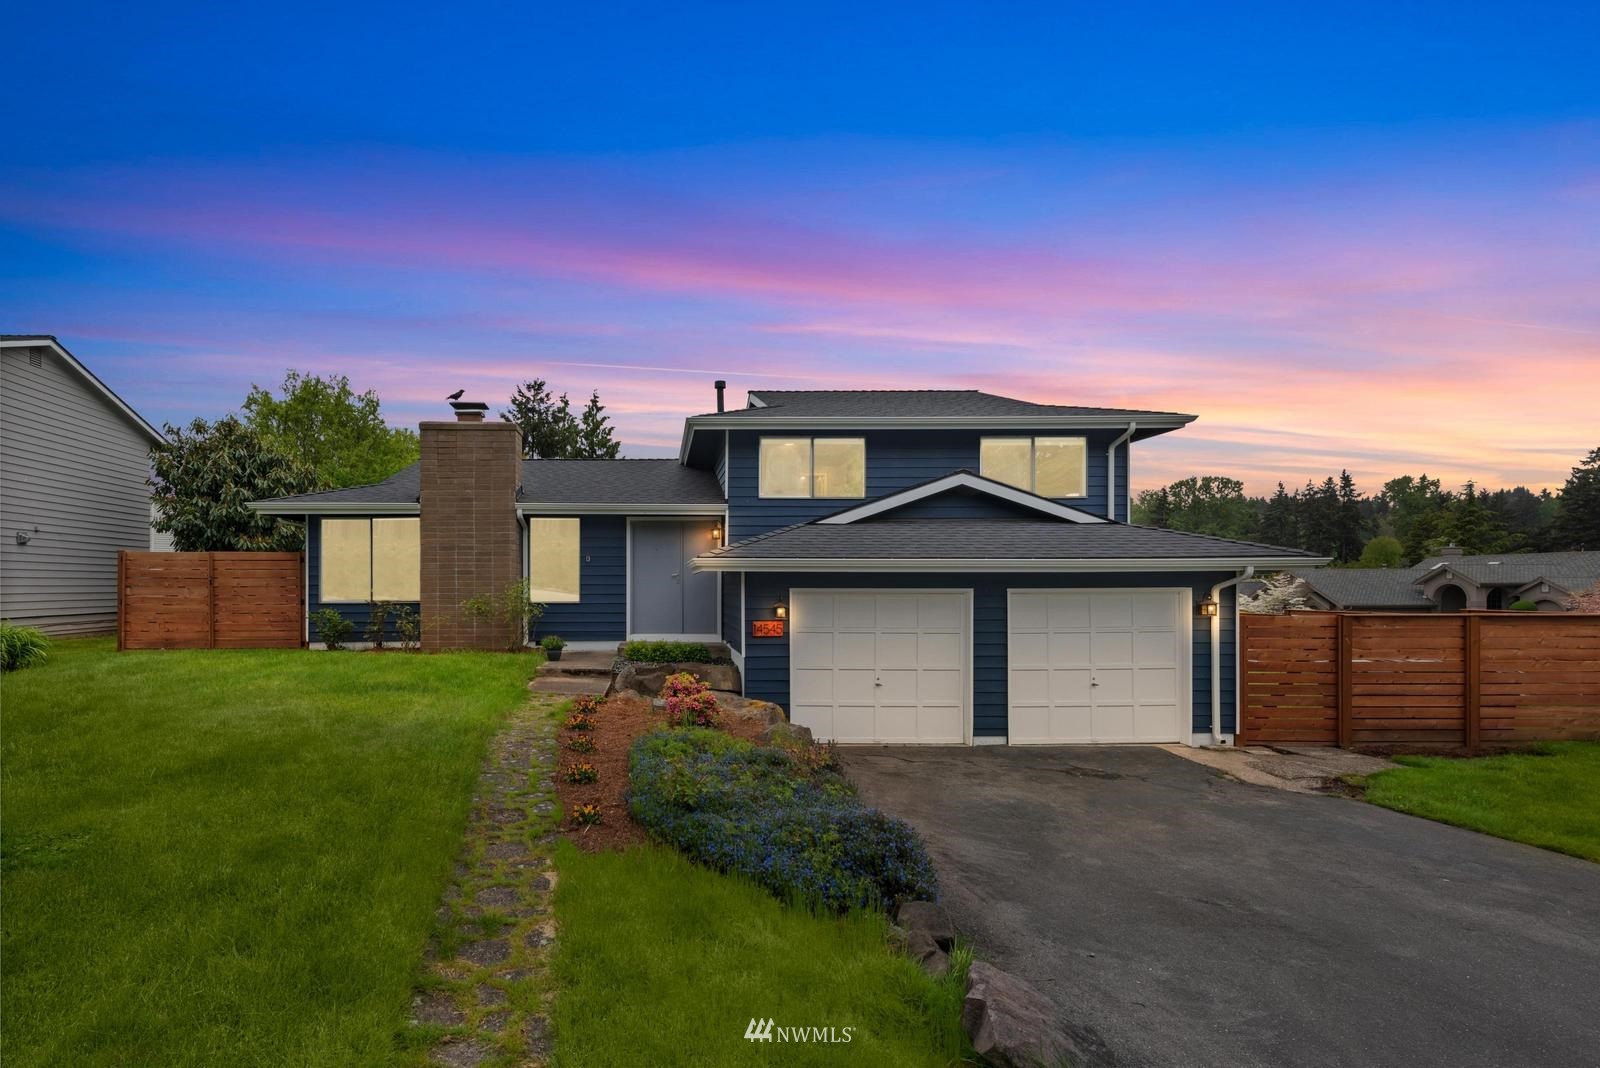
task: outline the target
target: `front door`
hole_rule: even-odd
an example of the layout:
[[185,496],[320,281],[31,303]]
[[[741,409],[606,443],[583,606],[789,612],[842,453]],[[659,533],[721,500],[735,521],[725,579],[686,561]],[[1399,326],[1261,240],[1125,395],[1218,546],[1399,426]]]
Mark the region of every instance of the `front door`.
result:
[[683,521],[634,521],[631,525],[631,555],[629,563],[630,603],[630,635],[715,635],[718,631],[717,606],[717,581],[714,573],[694,573],[688,563],[694,556],[713,547],[711,519]]

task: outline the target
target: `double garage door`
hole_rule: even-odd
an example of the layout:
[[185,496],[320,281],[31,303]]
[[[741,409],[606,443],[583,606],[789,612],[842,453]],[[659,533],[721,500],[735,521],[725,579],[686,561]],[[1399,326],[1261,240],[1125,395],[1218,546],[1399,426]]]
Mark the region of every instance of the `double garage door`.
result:
[[[1013,744],[1180,741],[1188,736],[1188,590],[1013,590],[1008,592],[1006,625],[1008,737]],[[791,597],[791,710],[794,722],[809,727],[817,738],[848,742],[959,744],[969,740],[972,719],[971,592],[967,590],[866,591],[794,590]]]

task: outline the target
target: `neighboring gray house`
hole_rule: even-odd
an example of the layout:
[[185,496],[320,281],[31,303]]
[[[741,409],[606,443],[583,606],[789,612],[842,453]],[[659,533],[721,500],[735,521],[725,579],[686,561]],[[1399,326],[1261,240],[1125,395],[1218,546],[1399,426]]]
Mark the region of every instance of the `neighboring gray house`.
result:
[[117,551],[151,549],[150,448],[164,438],[50,335],[0,335],[0,617],[60,635],[111,632],[117,623]]
[[1409,568],[1385,569],[1327,568],[1295,571],[1310,607],[1326,610],[1449,612],[1470,609],[1505,609],[1520,600],[1532,601],[1540,611],[1566,611],[1576,596],[1600,582],[1600,551],[1511,554],[1467,555],[1452,547]]

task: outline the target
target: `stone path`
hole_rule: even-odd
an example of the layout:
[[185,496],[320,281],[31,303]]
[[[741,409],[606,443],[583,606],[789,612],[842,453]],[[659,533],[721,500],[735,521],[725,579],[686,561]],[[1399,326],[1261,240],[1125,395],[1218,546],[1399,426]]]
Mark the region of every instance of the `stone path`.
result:
[[410,1019],[417,1045],[427,1050],[427,1063],[455,1068],[544,1065],[549,1057],[548,1010],[552,993],[547,966],[557,932],[550,905],[557,877],[550,858],[556,835],[555,767],[557,726],[550,714],[561,698],[536,695],[512,716],[494,739],[482,769],[455,877],[436,913],[435,934],[428,947],[423,978],[414,997]]

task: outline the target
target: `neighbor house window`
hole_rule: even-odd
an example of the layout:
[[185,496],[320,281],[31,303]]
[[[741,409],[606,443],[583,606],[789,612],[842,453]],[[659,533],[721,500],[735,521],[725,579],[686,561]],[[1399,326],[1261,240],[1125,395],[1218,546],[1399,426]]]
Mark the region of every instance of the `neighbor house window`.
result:
[[759,496],[766,498],[861,498],[865,496],[865,441],[859,438],[795,438],[763,437],[760,442],[759,463]]
[[984,477],[1051,498],[1080,497],[1087,495],[1087,443],[1083,437],[1007,437],[1003,438],[982,438],[980,445],[980,474]]
[[537,603],[574,603],[580,600],[581,557],[580,552],[580,520],[576,518],[529,518],[529,577],[530,601]]
[[420,521],[415,518],[376,518],[372,519],[325,519],[321,520],[320,600],[324,602],[420,601]]

